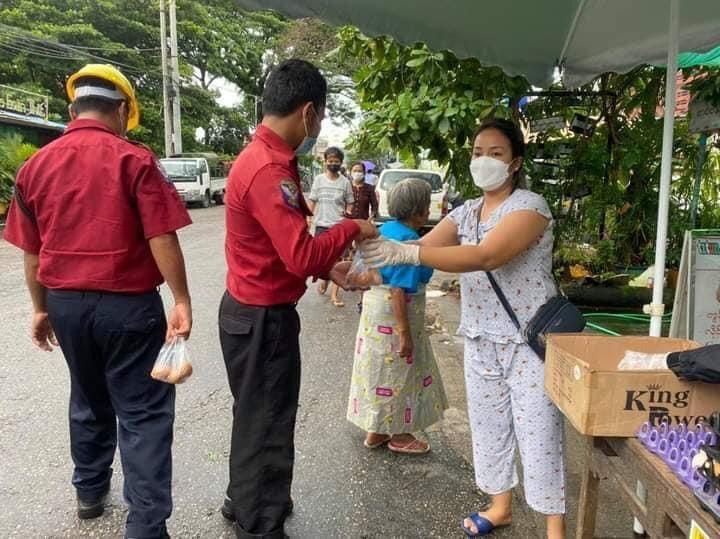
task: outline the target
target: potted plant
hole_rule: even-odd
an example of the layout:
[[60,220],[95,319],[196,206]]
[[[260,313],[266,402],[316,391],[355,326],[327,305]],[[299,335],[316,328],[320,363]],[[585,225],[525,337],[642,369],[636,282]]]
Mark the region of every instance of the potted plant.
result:
[[15,175],[19,167],[38,149],[31,144],[25,143],[22,137],[17,134],[11,135],[0,137],[0,217],[5,215],[9,203],[13,196]]

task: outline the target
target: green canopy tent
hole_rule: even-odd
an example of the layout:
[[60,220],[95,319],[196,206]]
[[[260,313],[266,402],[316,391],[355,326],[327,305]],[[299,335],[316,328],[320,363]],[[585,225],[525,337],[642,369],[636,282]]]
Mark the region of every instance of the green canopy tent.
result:
[[[564,84],[571,89],[583,84],[606,72],[626,72],[641,64],[667,65],[667,75],[653,297],[649,310],[651,317],[650,335],[660,336],[664,307],[662,303],[671,175],[676,81],[679,51],[704,52],[720,44],[720,0],[687,0],[680,5],[680,0],[508,0],[493,3],[470,0],[236,0],[241,7],[258,10],[273,9],[293,18],[315,17],[336,25],[353,24],[369,35],[389,35],[403,43],[425,42],[432,49],[448,49],[462,57],[473,56],[483,64],[500,66],[508,75],[523,75],[534,85],[546,87],[553,81],[555,69],[559,67]],[[684,56],[683,61],[693,63],[694,57]]]

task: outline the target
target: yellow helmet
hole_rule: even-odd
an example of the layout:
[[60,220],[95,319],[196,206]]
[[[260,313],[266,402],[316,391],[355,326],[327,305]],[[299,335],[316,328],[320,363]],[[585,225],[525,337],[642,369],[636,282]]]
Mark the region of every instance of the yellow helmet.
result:
[[80,78],[91,77],[101,79],[113,84],[124,97],[127,101],[129,114],[128,119],[127,130],[131,130],[139,125],[139,108],[133,87],[129,80],[114,66],[107,64],[87,64],[78,71],[70,76],[66,83],[66,88],[67,94],[71,102],[75,100],[76,96],[75,82]]

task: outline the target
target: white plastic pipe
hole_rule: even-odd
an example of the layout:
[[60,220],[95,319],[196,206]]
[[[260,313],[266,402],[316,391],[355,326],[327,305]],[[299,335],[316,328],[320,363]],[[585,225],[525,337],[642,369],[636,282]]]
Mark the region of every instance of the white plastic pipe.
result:
[[650,307],[651,320],[649,336],[661,337],[662,316],[664,312],[663,296],[670,192],[672,173],[674,118],[676,99],[676,84],[677,62],[679,47],[678,41],[679,35],[679,0],[670,0],[670,12],[669,31],[664,120],[658,214],[657,226],[654,277],[652,303]]
[[[674,118],[676,99],[676,84],[677,62],[679,50],[679,0],[671,0],[670,5],[667,68],[666,69],[666,85],[661,168],[656,243],[655,261],[652,303],[649,307],[651,318],[649,336],[661,337],[662,323],[662,316],[664,312],[663,297],[670,194],[670,187],[672,176],[673,143],[674,133]],[[636,494],[641,501],[645,502],[647,498],[647,489],[638,481],[636,487]],[[640,522],[635,518],[634,523],[634,531],[639,534],[643,534],[645,530]]]

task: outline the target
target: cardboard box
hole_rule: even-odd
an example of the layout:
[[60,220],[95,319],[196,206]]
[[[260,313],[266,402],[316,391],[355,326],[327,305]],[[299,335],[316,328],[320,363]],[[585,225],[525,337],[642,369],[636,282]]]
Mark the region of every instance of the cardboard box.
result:
[[633,437],[643,422],[648,421],[656,425],[665,419],[674,424],[684,421],[693,425],[705,419],[712,411],[720,410],[720,387],[712,384],[683,382],[669,370],[618,371],[617,366],[628,350],[652,353],[669,352],[697,348],[699,344],[690,340],[649,337],[612,337],[583,334],[555,334],[549,336],[546,355],[545,376],[545,389],[551,399],[580,433],[595,436]]

